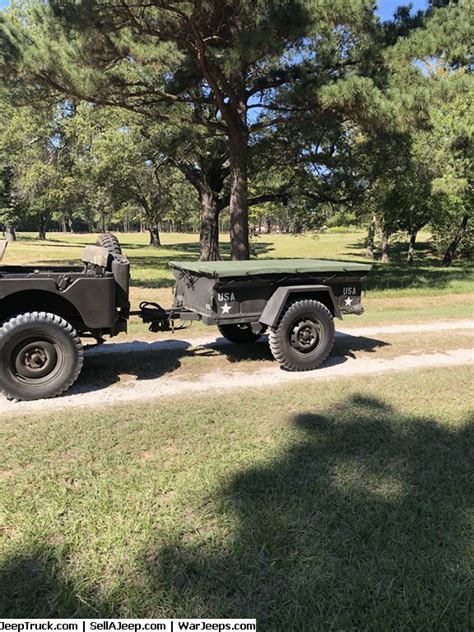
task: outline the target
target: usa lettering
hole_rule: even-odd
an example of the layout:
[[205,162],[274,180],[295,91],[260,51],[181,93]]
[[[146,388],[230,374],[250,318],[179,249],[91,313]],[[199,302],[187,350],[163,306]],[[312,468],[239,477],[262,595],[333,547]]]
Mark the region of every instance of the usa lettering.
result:
[[235,301],[235,294],[232,292],[230,292],[225,293],[218,293],[218,301],[221,302],[226,301],[224,302],[231,301]]

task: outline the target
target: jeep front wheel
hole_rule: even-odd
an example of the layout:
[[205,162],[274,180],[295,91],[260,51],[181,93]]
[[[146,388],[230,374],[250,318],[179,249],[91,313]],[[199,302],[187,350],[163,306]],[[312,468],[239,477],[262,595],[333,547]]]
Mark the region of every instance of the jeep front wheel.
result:
[[83,349],[79,336],[68,322],[56,315],[45,312],[31,312],[16,316],[3,324],[0,328],[0,390],[8,399],[21,400],[31,400],[55,397],[69,388],[76,380],[81,370],[83,362]]
[[335,331],[333,317],[328,308],[318,301],[310,299],[295,301],[288,306],[281,317],[276,328],[271,329],[269,335],[269,343],[273,356],[284,368],[294,371],[305,371],[315,369],[325,361],[331,351],[335,338]]

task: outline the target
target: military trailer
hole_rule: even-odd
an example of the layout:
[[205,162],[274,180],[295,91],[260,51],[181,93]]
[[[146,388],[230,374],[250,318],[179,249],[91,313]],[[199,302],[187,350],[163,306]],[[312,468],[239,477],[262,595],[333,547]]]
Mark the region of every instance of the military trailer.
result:
[[[172,308],[166,309],[156,303],[143,302],[137,311],[130,310],[129,295],[130,265],[113,234],[99,235],[97,245],[84,248],[81,266],[30,267],[26,266],[0,266],[0,390],[9,399],[28,400],[57,396],[69,388],[79,376],[83,362],[82,338],[90,337],[99,342],[126,330],[129,317],[137,314],[154,332],[175,330],[176,323],[199,320],[208,325],[215,325],[226,339],[234,343],[254,343],[267,331],[273,357],[287,370],[300,371],[315,369],[325,361],[333,346],[335,335],[334,318],[341,318],[345,314],[362,314],[362,280],[371,269],[370,265],[338,261],[300,259],[170,263],[176,280]],[[5,248],[0,243],[0,260]]]

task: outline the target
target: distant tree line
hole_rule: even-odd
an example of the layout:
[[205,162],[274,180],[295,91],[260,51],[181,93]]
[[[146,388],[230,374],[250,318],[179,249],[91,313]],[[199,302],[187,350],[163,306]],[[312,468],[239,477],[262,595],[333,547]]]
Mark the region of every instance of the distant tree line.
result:
[[275,229],[297,233],[334,225],[356,224],[367,228],[367,257],[374,257],[375,240],[379,238],[383,261],[389,261],[391,237],[404,233],[408,242],[408,262],[413,262],[418,231],[428,225],[447,266],[460,254],[468,254],[472,241],[473,80],[469,64],[471,24],[468,1],[433,1],[426,11],[411,12],[410,7],[400,7],[389,22],[379,20],[372,1],[240,0],[139,1],[71,0],[61,1],[20,0],[0,14],[0,222],[8,239],[15,239],[15,230],[35,227],[41,239],[51,227],[63,230],[148,230],[152,246],[160,247],[160,230],[199,230],[202,259],[219,259],[219,232],[230,231],[232,258],[248,259],[250,234]]

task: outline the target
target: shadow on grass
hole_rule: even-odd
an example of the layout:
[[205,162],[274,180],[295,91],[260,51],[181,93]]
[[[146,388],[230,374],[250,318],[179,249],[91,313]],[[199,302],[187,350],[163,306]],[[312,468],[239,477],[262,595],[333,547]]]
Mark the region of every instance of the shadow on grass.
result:
[[[233,344],[220,337],[214,342],[193,348],[190,342],[175,339],[153,342],[141,342],[109,343],[101,348],[92,348],[86,354],[82,372],[76,385],[66,393],[69,396],[103,389],[125,379],[148,380],[153,380],[174,372],[182,366],[183,360],[188,359],[196,362],[200,372],[205,373],[215,369],[215,360],[220,358],[231,364],[248,363],[251,369],[251,362],[271,362],[276,366],[265,336],[259,343],[241,344]],[[353,357],[356,351],[363,351],[371,353],[389,344],[375,338],[345,335],[337,335],[333,355],[327,360],[326,365],[340,364]]]
[[212,544],[192,546],[179,539],[170,545],[153,550],[153,542],[146,558],[153,586],[176,596],[175,607],[178,612],[186,612],[184,604],[196,604],[201,616],[256,617],[264,630],[466,630],[472,628],[472,576],[468,557],[471,546],[469,516],[473,500],[472,482],[474,426],[472,422],[459,431],[440,426],[433,418],[405,417],[378,399],[369,399],[361,395],[343,401],[333,410],[298,415],[293,421],[299,429],[300,441],[263,466],[251,467],[234,477],[215,502],[221,515],[233,516],[239,526],[231,547],[224,553],[213,550]]
[[459,264],[449,268],[441,267],[430,267],[420,264],[411,266],[392,264],[381,264],[375,263],[374,268],[364,282],[364,287],[368,290],[406,289],[412,288],[417,289],[427,288],[436,289],[442,289],[447,287],[454,281],[465,281],[466,285],[472,277],[473,269],[467,264]]
[[[163,247],[168,250],[174,250],[185,253],[187,255],[193,255],[194,260],[198,258],[200,254],[200,247],[199,242],[184,242],[186,243],[167,244]],[[257,257],[275,250],[274,244],[270,242],[258,241],[250,241],[250,251],[252,257]],[[222,258],[230,258],[230,243],[225,242],[219,244],[220,253]]]
[[[473,265],[466,261],[457,261],[449,268],[441,266],[441,260],[433,245],[429,242],[421,242],[416,245],[414,266],[406,264],[407,245],[397,242],[392,245],[390,253],[391,260],[390,264],[382,264],[379,260],[381,253],[375,250],[375,261],[371,262],[374,268],[365,281],[364,286],[368,290],[405,289],[413,288],[418,289],[426,288],[441,289],[445,288],[454,281],[468,281],[473,275]],[[353,251],[349,251],[344,255],[353,257],[356,251],[363,253],[366,245],[362,240],[347,246]]]
[[473,577],[469,559],[471,528],[474,425],[472,418],[458,429],[440,424],[436,419],[420,415],[407,417],[381,400],[358,394],[327,410],[313,410],[292,418],[297,431],[293,442],[263,464],[247,466],[209,494],[205,514],[233,531],[223,542],[200,536],[190,512],[188,530],[169,531],[166,544],[152,539],[137,561],[142,574],[138,585],[135,576],[127,579],[111,594],[100,595],[100,585],[94,593],[80,577],[72,580],[67,568],[68,552],[54,547],[20,552],[6,561],[0,575],[0,613],[6,617],[103,616],[153,617],[159,612],[171,617],[257,617],[260,630],[424,630],[468,630],[472,628]]
[[5,563],[0,571],[0,616],[8,618],[26,618],[59,617],[63,615],[71,618],[89,615],[91,617],[104,616],[108,613],[105,604],[101,604],[98,608],[87,606],[82,598],[77,597],[78,591],[75,582],[66,580],[62,573],[63,560],[61,554],[53,547],[39,545],[31,550],[21,552]]
[[[428,241],[418,241],[415,246],[415,261],[418,259],[423,261],[427,265],[438,265],[442,258],[432,242]],[[390,244],[390,258],[394,263],[401,264],[406,264],[408,252],[408,242],[397,241]],[[357,252],[364,256],[366,249],[366,239],[364,238],[346,246],[351,251],[345,254],[352,257]],[[379,259],[383,253],[377,245],[374,249],[375,260]]]

